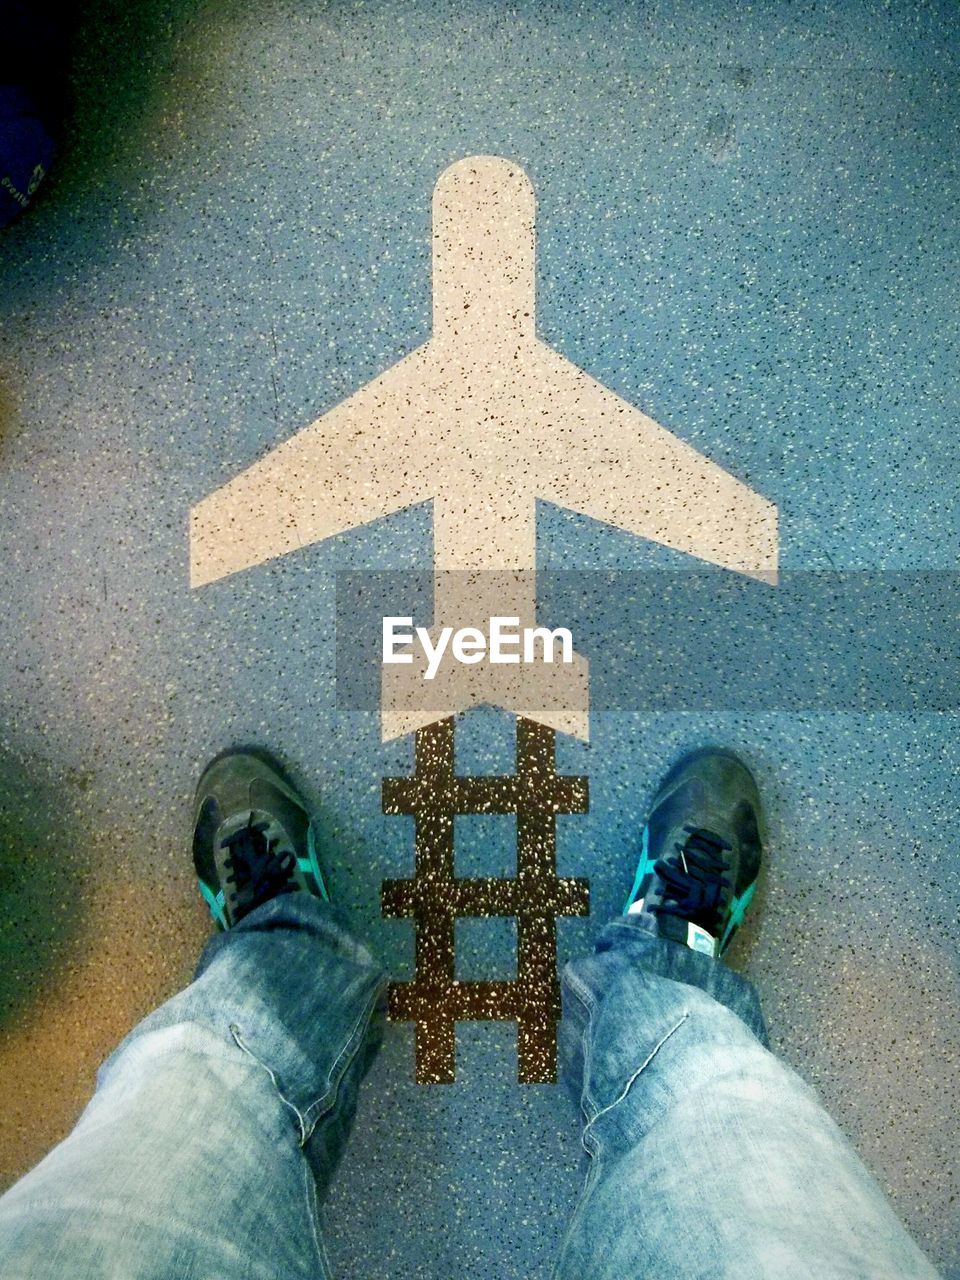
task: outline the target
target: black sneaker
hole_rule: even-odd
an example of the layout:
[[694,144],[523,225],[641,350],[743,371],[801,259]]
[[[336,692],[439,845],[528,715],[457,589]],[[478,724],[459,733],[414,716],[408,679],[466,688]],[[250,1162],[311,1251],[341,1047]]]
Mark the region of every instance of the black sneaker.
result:
[[302,891],[330,900],[317,859],[312,821],[300,796],[281,774],[278,764],[263,751],[231,750],[215,758],[202,775],[196,795],[193,855],[201,893],[218,928],[227,929],[263,902],[282,893]]
[[757,786],[747,767],[731,752],[707,748],[682,758],[668,774],[654,800],[643,832],[641,856],[624,914],[649,917],[658,934],[715,957],[722,956],[743,918],[755,891],[762,853],[759,826],[761,809]]

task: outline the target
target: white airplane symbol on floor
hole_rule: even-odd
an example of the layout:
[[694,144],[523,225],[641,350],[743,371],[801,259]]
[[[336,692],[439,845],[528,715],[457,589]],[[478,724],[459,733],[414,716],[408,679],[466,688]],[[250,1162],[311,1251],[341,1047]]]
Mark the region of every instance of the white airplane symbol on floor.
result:
[[[776,581],[778,539],[776,507],[539,340],[535,332],[535,195],[522,168],[498,157],[471,157],[454,164],[439,177],[433,196],[433,336],[420,347],[200,503],[191,512],[191,585],[197,587],[426,500],[433,503],[435,591],[433,639],[442,625],[487,627],[490,616],[517,616],[524,627],[535,624],[535,500],[540,498],[740,573]],[[587,661],[578,655],[571,666],[446,666],[431,685],[422,679],[426,661],[421,651],[413,666],[384,666],[382,736],[393,738],[478,703],[490,703],[577,736],[588,737]]]

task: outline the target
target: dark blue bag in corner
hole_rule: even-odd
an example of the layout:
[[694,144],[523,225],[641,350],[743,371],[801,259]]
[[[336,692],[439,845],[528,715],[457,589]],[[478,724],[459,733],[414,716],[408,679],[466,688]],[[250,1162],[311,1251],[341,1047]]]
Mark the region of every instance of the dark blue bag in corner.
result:
[[26,208],[51,165],[55,149],[54,139],[47,125],[40,115],[36,104],[27,91],[19,86],[0,85],[0,226],[5,226]]
[[27,207],[52,164],[66,100],[66,35],[46,5],[33,3],[29,7],[18,0],[0,0],[0,173],[0,226],[5,226]]

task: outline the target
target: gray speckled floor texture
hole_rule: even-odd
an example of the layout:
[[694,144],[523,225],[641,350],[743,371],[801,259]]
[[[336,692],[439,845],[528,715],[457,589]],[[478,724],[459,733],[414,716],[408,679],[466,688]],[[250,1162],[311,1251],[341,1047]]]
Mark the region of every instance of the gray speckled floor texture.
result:
[[[759,910],[735,950],[762,992],[776,1048],[818,1088],[918,1239],[948,1277],[960,1277],[957,658],[958,418],[960,15],[954,3],[549,3],[102,3],[91,5],[79,37],[72,144],[32,212],[0,237],[0,1002],[0,1179],[8,1183],[66,1131],[90,1092],[96,1065],[134,1021],[185,981],[208,929],[188,858],[189,803],[200,766],[226,744],[257,741],[278,750],[317,809],[333,894],[401,981],[413,977],[413,920],[382,917],[381,884],[413,874],[413,818],[383,808],[382,779],[411,772],[413,736],[382,742],[379,707],[346,677],[376,669],[358,620],[354,657],[336,586],[372,569],[421,573],[431,567],[431,508],[420,502],[191,590],[188,518],[195,505],[425,341],[431,333],[431,194],[440,173],[464,156],[504,156],[527,173],[537,195],[537,334],[554,349],[779,508],[780,588],[717,569],[611,523],[540,503],[535,548],[553,626],[571,619],[593,681],[590,743],[557,733],[557,770],[589,779],[589,810],[556,817],[557,872],[589,883],[590,913],[557,919],[558,962],[583,948],[629,889],[644,805],[679,752],[712,741],[738,749],[756,769],[770,836]],[[454,1082],[417,1084],[413,1025],[395,1021],[368,1082],[355,1135],[328,1209],[331,1254],[343,1276],[545,1277],[581,1179],[577,1114],[552,1083],[518,1083],[517,1027],[509,1021],[457,1023]],[[491,811],[455,819],[455,873],[510,878],[517,867],[517,818]],[[456,978],[508,982],[516,975],[517,924],[503,917],[456,921]],[[512,773],[517,722],[508,712],[479,707],[457,719],[456,766],[461,774]],[[235,510],[236,529],[263,513]]]

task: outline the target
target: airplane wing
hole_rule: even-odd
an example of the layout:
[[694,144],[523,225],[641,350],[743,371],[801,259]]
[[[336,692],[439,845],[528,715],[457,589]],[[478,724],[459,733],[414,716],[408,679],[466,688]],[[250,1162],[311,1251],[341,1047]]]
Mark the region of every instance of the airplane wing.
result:
[[418,422],[429,421],[432,404],[420,404],[429,394],[425,368],[425,347],[419,348],[193,507],[190,520],[190,579],[195,588],[432,497],[429,469],[419,464]]
[[541,481],[536,496],[720,566],[775,583],[778,560],[777,507],[540,341],[538,350],[523,372],[531,377],[544,413],[536,433]]

